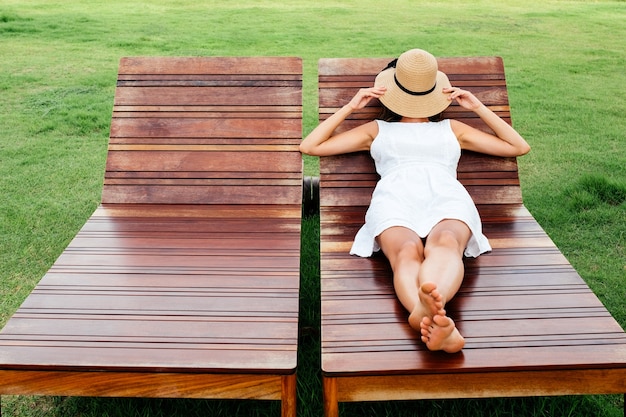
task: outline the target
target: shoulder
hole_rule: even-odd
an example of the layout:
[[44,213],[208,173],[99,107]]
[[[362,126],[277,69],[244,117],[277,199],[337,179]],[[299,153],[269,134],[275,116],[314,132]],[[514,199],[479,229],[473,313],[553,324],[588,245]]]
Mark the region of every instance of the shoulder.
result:
[[445,119],[449,122],[450,127],[457,137],[459,137],[460,136],[470,128],[470,126],[466,124],[455,119]]
[[338,135],[342,141],[347,140],[355,147],[349,151],[369,150],[372,143],[379,133],[379,126],[376,120],[373,120],[353,128],[348,131]]
[[376,137],[381,128],[381,124],[384,124],[385,122],[378,120],[372,120],[361,125],[357,128],[362,130],[368,134],[372,139]]
[[357,131],[362,135],[366,136],[370,143],[378,136],[381,130],[385,129],[384,122],[377,120],[372,120],[361,125],[353,129]]

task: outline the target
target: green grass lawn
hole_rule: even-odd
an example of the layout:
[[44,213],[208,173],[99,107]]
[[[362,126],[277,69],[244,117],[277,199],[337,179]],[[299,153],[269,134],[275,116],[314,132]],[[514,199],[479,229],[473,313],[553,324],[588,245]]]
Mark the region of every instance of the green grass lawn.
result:
[[[404,0],[388,3],[371,0],[325,1],[270,0],[208,1],[172,1],[0,0],[0,326],[6,322],[99,203],[118,62],[121,56],[144,55],[286,55],[303,57],[305,68],[305,135],[316,123],[316,64],[320,57],[396,56],[409,48],[420,47],[438,56],[497,55],[504,57],[514,124],[534,149],[519,161],[524,197],[527,206],[622,326],[626,327],[626,133],[625,65],[626,1],[476,0],[431,2]],[[342,407],[342,416],[623,416],[622,396],[463,400],[349,404]],[[3,416],[260,416],[279,415],[277,402],[90,399],[7,396],[2,398]],[[319,280],[316,219],[307,219],[304,227],[301,310],[302,333],[299,373],[299,416],[321,416],[321,390],[319,376]],[[317,174],[316,159],[305,158],[307,175]]]

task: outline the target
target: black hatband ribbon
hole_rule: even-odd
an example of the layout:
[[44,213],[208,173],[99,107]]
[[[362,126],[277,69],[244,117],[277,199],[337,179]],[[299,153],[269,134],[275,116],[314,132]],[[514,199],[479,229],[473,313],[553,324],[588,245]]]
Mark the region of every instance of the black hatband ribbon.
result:
[[435,90],[437,84],[435,82],[435,85],[430,89],[426,91],[418,92],[412,91],[404,87],[397,79],[395,73],[394,75],[394,80],[397,86],[404,92],[410,95],[419,96],[427,95]]

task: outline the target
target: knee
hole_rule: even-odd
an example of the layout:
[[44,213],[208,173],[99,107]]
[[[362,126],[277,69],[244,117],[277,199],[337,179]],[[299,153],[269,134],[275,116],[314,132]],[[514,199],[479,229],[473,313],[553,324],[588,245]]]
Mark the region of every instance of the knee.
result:
[[436,248],[440,248],[457,251],[463,253],[465,246],[459,237],[454,231],[450,230],[442,230],[437,233],[433,235],[429,236],[426,245],[426,251]]
[[403,242],[398,251],[396,255],[396,258],[398,262],[421,260],[422,256],[423,249],[421,244],[415,241],[409,240],[410,241]]

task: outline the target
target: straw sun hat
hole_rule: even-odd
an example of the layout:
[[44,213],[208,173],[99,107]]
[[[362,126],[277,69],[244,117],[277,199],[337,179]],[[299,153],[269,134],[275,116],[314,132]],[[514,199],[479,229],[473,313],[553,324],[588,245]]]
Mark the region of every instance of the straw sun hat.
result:
[[447,76],[443,72],[439,71],[436,59],[432,54],[420,49],[413,49],[403,53],[397,60],[395,67],[388,68],[379,73],[375,81],[375,86],[385,86],[387,90],[380,100],[386,107],[395,113],[405,117],[422,118],[437,115],[447,108],[451,103],[447,95],[442,92],[443,88],[451,86]]

